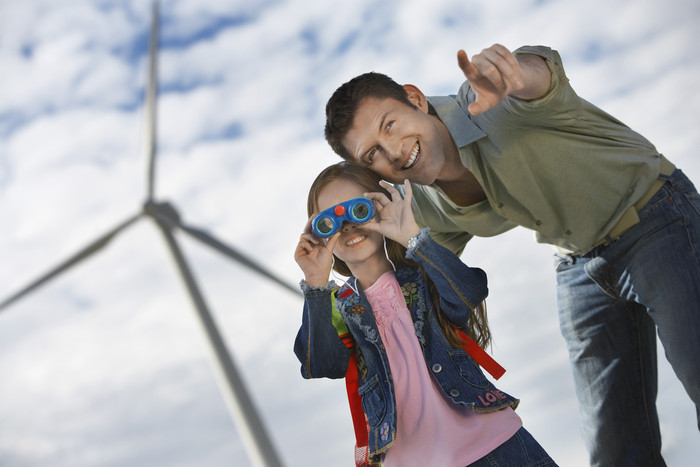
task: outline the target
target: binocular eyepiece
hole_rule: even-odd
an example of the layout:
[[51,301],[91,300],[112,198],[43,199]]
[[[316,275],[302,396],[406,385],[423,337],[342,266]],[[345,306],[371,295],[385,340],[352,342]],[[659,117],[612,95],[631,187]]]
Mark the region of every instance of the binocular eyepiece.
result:
[[360,224],[367,222],[374,216],[374,205],[371,199],[364,197],[357,197],[344,202],[329,208],[318,214],[312,221],[312,229],[315,235],[322,238],[326,238],[331,236],[337,232],[345,221]]

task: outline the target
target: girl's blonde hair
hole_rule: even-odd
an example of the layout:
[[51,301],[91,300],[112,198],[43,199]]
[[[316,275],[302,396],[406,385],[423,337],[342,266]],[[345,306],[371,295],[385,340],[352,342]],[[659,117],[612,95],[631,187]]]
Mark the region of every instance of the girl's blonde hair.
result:
[[[321,190],[330,183],[336,180],[347,180],[356,184],[368,192],[382,192],[390,197],[389,193],[378,183],[382,179],[371,170],[358,164],[348,161],[342,161],[323,170],[313,182],[308,195],[307,210],[309,217],[319,211],[317,201]],[[439,305],[439,296],[436,288],[423,269],[419,264],[405,257],[406,249],[401,244],[385,237],[387,256],[397,269],[404,267],[410,267],[419,269],[428,285],[433,306],[431,312],[435,311],[444,334],[451,345],[460,349],[464,343],[457,333],[458,328],[446,318]],[[485,302],[481,302],[472,312],[466,333],[483,348],[489,345],[491,338],[487,317]],[[333,270],[348,278],[352,273],[344,262],[334,255]]]

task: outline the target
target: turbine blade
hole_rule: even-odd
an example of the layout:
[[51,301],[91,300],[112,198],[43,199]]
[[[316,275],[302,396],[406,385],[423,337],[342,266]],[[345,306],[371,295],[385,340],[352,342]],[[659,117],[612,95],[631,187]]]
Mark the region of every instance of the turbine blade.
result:
[[145,151],[148,164],[148,200],[153,199],[154,194],[157,142],[157,93],[158,69],[157,64],[158,60],[159,14],[159,6],[157,1],[154,0],[152,10],[152,24],[150,34],[149,59],[149,67],[148,82],[146,94],[146,120]]
[[272,443],[234,362],[218,330],[217,326],[206,305],[204,298],[186,261],[171,231],[172,225],[161,220],[156,219],[168,245],[197,312],[200,323],[210,345],[220,383],[220,387],[252,464],[256,466],[276,467],[282,465]]
[[280,285],[286,289],[298,295],[302,295],[300,289],[288,283],[276,275],[266,268],[244,254],[230,246],[225,244],[203,230],[186,225],[181,222],[179,214],[172,205],[166,202],[161,203],[147,202],[144,206],[144,213],[151,216],[158,222],[171,228],[178,227],[198,240],[231,258],[239,262],[250,269]]
[[302,294],[299,288],[288,283],[257,262],[232,247],[221,242],[208,233],[202,230],[181,224],[178,224],[180,228],[192,236],[220,252],[239,262],[250,269],[280,285],[286,289],[298,295]]
[[53,278],[106,246],[112,239],[116,235],[141,217],[140,213],[123,222],[105,234],[101,236],[55,267],[0,303],[0,310],[1,310],[38,288]]

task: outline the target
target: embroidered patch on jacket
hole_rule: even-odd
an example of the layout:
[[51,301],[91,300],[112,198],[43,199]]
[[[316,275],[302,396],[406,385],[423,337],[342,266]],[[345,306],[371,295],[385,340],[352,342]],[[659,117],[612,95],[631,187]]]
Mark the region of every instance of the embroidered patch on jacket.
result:
[[490,390],[482,395],[478,395],[477,397],[484,407],[488,407],[494,403],[502,401],[507,398],[503,392],[499,390]]
[[352,289],[348,287],[347,287],[343,289],[345,290],[341,290],[340,294],[338,296],[339,299],[343,299],[347,297],[353,293]]
[[418,299],[418,288],[416,282],[405,282],[401,287],[402,291],[408,307],[410,309],[414,301]]
[[355,305],[351,307],[351,312],[355,314],[363,314],[365,311],[365,307],[361,305]]
[[358,370],[359,375],[363,384],[366,382],[368,371],[365,360],[358,346],[356,349],[356,362]]
[[360,301],[359,297],[358,296],[353,294],[353,295],[348,296],[343,298],[343,303],[346,308],[350,308],[356,305],[359,305]]
[[386,421],[381,425],[380,430],[380,437],[381,441],[385,442],[388,441],[389,437],[389,425]]
[[400,268],[396,273],[396,275],[399,280],[403,279],[407,279],[415,273],[415,270],[414,270],[410,268]]

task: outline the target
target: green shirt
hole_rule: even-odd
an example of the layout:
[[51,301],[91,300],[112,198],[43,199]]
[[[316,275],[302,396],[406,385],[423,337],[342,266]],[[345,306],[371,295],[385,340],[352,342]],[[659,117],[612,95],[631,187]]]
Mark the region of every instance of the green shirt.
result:
[[436,186],[413,185],[415,217],[420,226],[429,226],[435,239],[459,255],[472,235],[495,236],[519,225],[535,230],[537,242],[547,243],[564,252],[585,251],[605,236],[627,210],[647,192],[659,175],[660,155],[650,142],[613,117],[578,96],[570,86],[557,52],[548,47],[527,47],[518,48],[515,53],[532,53],[544,57],[551,72],[551,87],[544,96],[531,102],[509,97],[493,109],[476,116],[468,114],[467,105],[476,98],[468,82],[462,85],[457,96],[427,98],[457,144],[462,162],[476,177],[486,193],[487,201],[468,207],[457,206]]

